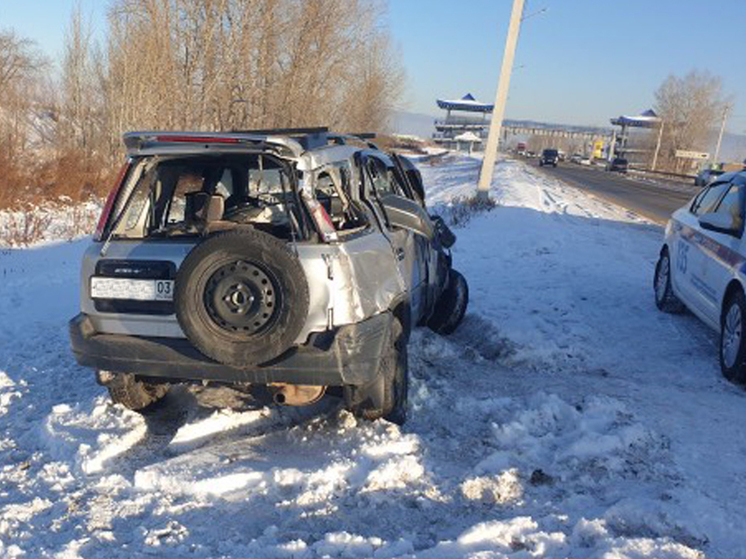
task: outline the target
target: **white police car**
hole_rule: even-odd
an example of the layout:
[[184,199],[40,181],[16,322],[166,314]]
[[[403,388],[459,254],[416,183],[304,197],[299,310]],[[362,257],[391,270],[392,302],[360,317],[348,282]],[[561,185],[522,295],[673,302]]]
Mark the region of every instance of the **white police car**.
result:
[[746,299],[745,295],[746,277],[746,239],[744,235],[744,216],[746,200],[746,171],[723,174],[697,194],[690,204],[674,212],[666,228],[665,239],[655,271],[654,285],[656,305],[663,312],[680,312],[686,307],[707,324],[720,332],[719,352],[721,369],[724,376],[735,383],[746,384]]

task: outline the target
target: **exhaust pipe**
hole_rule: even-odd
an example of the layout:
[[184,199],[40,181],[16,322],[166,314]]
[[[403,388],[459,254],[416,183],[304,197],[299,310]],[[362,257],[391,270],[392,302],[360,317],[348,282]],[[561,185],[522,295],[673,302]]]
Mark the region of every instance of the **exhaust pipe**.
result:
[[269,390],[271,391],[274,403],[279,405],[296,406],[302,406],[314,404],[322,398],[326,390],[326,386],[302,385],[295,385],[289,384],[278,383],[268,385]]

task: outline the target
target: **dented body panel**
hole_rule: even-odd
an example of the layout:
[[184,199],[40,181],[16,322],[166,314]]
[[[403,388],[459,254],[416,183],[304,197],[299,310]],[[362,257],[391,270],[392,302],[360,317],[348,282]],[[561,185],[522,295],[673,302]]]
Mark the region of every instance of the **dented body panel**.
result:
[[[297,244],[297,251],[300,262],[306,273],[310,297],[310,304],[306,323],[296,341],[298,345],[303,344],[311,333],[357,322],[389,309],[398,296],[407,290],[404,279],[395,265],[389,244],[381,235],[365,234],[347,242],[332,244]],[[175,314],[160,315],[105,312],[97,308],[89,293],[91,278],[96,275],[96,268],[103,260],[127,262],[130,267],[140,261],[171,262],[176,270],[197,243],[191,242],[162,241],[156,242],[119,241],[110,243],[105,260],[100,258],[102,243],[92,243],[84,254],[81,275],[81,311],[89,316],[97,331],[102,333],[173,338],[185,338]]]

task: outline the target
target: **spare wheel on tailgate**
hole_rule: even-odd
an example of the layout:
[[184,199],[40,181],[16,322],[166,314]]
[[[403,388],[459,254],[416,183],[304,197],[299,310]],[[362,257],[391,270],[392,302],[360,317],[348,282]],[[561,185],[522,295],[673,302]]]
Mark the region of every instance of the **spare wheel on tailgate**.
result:
[[180,326],[191,343],[205,355],[219,362],[236,367],[247,367],[265,363],[285,352],[297,338],[306,320],[309,304],[309,291],[304,271],[297,257],[284,242],[266,233],[250,228],[244,228],[218,233],[208,237],[194,248],[184,260],[176,276],[175,291],[175,309]]

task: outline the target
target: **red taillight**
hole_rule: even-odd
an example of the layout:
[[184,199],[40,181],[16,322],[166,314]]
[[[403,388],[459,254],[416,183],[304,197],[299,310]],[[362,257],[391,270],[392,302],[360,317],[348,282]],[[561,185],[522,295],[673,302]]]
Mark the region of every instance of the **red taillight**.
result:
[[236,144],[240,142],[237,138],[223,137],[208,137],[181,135],[160,135],[156,137],[156,141],[161,142],[176,142],[199,143],[205,143]]
[[107,223],[120,190],[131,164],[128,160],[121,168],[119,172],[114,186],[110,192],[107,199],[99,219],[94,236],[94,241],[98,242],[102,240],[105,227]]

